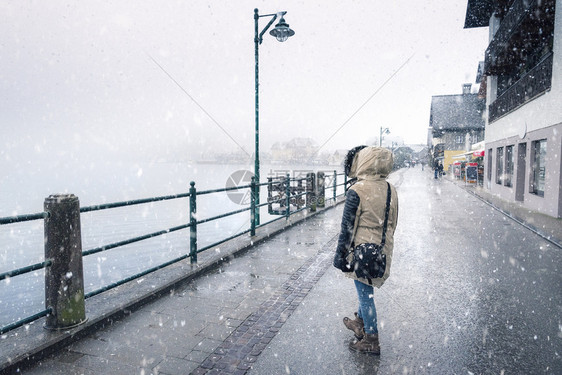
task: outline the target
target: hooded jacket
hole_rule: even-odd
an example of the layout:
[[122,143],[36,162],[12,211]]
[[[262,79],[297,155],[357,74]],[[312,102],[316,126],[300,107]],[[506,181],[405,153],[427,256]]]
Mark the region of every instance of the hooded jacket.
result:
[[[346,256],[348,261],[352,260],[354,247],[363,243],[371,243],[380,244],[382,240],[382,234],[385,214],[387,195],[387,183],[386,179],[392,170],[393,162],[392,152],[384,148],[374,147],[366,147],[355,155],[348,178],[357,178],[357,182],[348,190],[338,242],[337,251]],[[381,287],[390,274],[393,250],[393,237],[397,223],[398,215],[398,197],[395,187],[391,185],[391,200],[386,235],[386,242],[382,252],[386,255],[386,269],[383,277],[369,280],[356,277],[355,272],[344,273],[349,277],[369,285]]]

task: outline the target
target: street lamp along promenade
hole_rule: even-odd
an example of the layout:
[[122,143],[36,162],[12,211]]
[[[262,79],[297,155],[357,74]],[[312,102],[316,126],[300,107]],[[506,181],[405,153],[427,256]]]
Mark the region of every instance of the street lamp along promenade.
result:
[[384,130],[382,126],[380,128],[379,145],[379,147],[382,147],[382,143],[383,137],[385,134],[389,134],[390,132],[389,128],[384,128]]
[[[259,214],[260,208],[259,206],[260,202],[259,196],[260,188],[259,184],[260,180],[259,165],[259,73],[259,53],[259,44],[261,44],[263,35],[275,21],[280,16],[280,20],[272,31],[270,31],[270,35],[274,36],[280,42],[286,41],[289,37],[294,35],[295,32],[289,28],[283,17],[288,12],[284,11],[273,14],[259,15],[257,7],[254,11],[255,31],[255,36],[254,40],[255,46],[255,169],[254,174],[256,183],[255,198],[255,224],[259,226],[260,220]],[[258,21],[262,17],[273,17],[261,32],[259,32]]]

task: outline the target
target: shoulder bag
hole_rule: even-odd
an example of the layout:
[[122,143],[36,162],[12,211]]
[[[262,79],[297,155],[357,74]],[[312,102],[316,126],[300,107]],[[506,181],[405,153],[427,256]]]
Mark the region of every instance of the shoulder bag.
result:
[[357,246],[353,249],[353,260],[351,265],[357,277],[360,278],[371,279],[380,278],[384,275],[386,268],[386,255],[382,251],[385,245],[386,239],[386,234],[391,198],[391,190],[390,185],[387,181],[387,195],[384,224],[383,227],[381,244],[379,245],[372,243],[364,243]]

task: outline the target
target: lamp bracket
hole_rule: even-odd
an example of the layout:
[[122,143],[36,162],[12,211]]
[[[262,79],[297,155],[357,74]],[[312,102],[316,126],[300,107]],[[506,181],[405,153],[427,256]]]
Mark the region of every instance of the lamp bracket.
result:
[[287,12],[288,11],[284,11],[276,13],[271,14],[259,15],[257,9],[255,9],[254,12],[254,16],[256,24],[257,26],[258,19],[264,17],[273,17],[260,33],[256,40],[259,44],[262,44],[263,40],[263,36],[267,30],[268,30],[278,17],[283,17]]
[[[277,18],[277,14],[272,14],[274,15],[269,15],[273,17],[265,27],[260,33],[258,39],[259,44],[261,44],[263,40],[263,36],[264,34],[270,27],[275,21]],[[263,16],[258,16],[261,17],[265,17]]]

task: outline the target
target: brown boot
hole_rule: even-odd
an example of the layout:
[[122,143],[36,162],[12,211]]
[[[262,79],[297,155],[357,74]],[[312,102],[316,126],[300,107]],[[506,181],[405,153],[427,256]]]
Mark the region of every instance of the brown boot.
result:
[[362,339],[354,343],[350,343],[349,347],[353,350],[362,353],[380,355],[380,347],[379,343],[378,334],[365,334]]
[[353,320],[347,317],[344,317],[343,321],[345,326],[350,330],[354,332],[355,336],[358,340],[362,340],[364,333],[364,322],[358,315],[356,311],[355,314],[355,319]]

